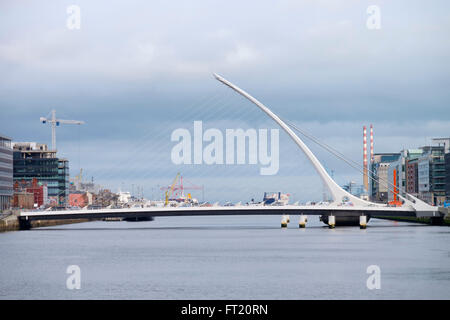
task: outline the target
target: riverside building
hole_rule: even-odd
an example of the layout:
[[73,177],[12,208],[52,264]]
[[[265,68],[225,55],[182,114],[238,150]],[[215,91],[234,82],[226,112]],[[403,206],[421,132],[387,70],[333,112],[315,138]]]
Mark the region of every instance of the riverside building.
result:
[[10,208],[11,204],[11,200],[13,195],[13,153],[11,145],[11,138],[0,134],[0,211]]
[[48,200],[50,205],[59,206],[66,206],[69,199],[69,162],[65,159],[57,158],[56,154],[56,150],[48,150],[47,144],[41,144],[34,142],[15,142],[13,146],[14,169],[13,174],[14,181],[32,181],[34,177],[40,185],[47,185]]

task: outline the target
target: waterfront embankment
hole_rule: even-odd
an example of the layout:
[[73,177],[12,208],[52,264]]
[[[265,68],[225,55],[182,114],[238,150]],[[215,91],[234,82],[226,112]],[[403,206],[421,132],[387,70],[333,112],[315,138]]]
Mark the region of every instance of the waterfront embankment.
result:
[[[399,217],[391,216],[376,216],[372,217],[385,220],[392,220],[402,222],[409,222],[425,224],[436,224],[441,225],[450,226],[450,208],[439,208],[439,211],[445,215],[443,219],[422,218],[398,216]],[[16,231],[21,229],[19,221],[19,211],[14,210],[3,213],[0,216],[0,232],[12,231]],[[53,226],[70,224],[93,221],[98,219],[71,219],[69,220],[41,220],[31,221],[31,225],[26,227],[31,228],[35,228]],[[115,218],[108,218],[103,220],[109,221],[116,220]],[[123,219],[116,219],[121,220]]]
[[[15,211],[12,211],[4,213],[0,216],[0,232],[12,231],[16,231],[20,230],[19,218],[19,212]],[[31,222],[31,228],[45,227],[50,226],[62,225],[92,221],[88,219],[72,219],[70,220],[39,220]]]
[[[376,216],[375,218],[387,220],[392,220],[402,222],[409,222],[427,224],[435,224],[436,220],[431,219],[433,218],[425,217],[415,217],[397,216],[399,217],[391,216]],[[443,225],[450,226],[450,208],[445,208],[441,207],[440,206],[439,211],[444,214],[443,220],[439,220],[439,224]]]

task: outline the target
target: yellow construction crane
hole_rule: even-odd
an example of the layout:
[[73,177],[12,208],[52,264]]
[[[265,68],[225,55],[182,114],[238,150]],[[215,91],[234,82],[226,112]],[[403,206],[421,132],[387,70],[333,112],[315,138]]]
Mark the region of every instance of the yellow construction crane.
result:
[[169,189],[165,193],[165,205],[166,207],[169,203],[169,190],[172,197],[174,189],[174,188],[177,181],[180,175],[178,172],[172,184]]

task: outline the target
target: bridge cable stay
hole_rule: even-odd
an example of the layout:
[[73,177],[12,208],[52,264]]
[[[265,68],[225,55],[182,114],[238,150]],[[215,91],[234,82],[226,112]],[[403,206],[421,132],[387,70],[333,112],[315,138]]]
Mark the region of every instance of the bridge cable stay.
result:
[[[346,191],[331,178],[317,158],[307,146],[295,133],[290,126],[268,108],[255,98],[240,88],[217,74],[213,73],[215,79],[227,86],[253,103],[270,117],[290,136],[311,162],[324,183],[328,188],[332,195],[334,201],[349,199],[356,205],[369,206],[380,206],[381,204],[368,201],[359,198]],[[404,202],[412,207],[416,212],[427,213],[427,214],[432,213],[434,217],[436,211],[436,207],[432,206],[425,202],[405,192],[406,198],[400,195],[399,196]],[[342,156],[335,155],[339,156],[342,160]]]
[[267,107],[255,98],[243,90],[217,74],[213,74],[216,79],[217,80],[230,88],[250,101],[271,118],[282,128],[303,152],[311,163],[331,194],[334,201],[338,203],[341,201],[351,201],[354,205],[369,206],[382,206],[379,204],[364,200],[346,191],[333,180],[320,162],[314,154],[308,147],[295,133],[292,129]]
[[[340,152],[332,147],[321,141],[317,138],[311,134],[299,128],[288,120],[282,119],[285,122],[290,126],[296,131],[300,133],[304,136],[331,153],[337,157],[345,162],[353,168],[357,170],[361,173],[363,173],[362,169],[364,168],[358,163],[357,162],[347,158]],[[393,186],[393,184],[381,178],[378,178],[381,180]],[[368,170],[371,174],[375,175],[374,171]],[[372,177],[370,178],[375,181],[376,181],[376,179]]]
[[[118,159],[114,162],[108,162],[111,164],[105,168],[109,169],[98,172],[94,172],[97,181],[108,181],[115,177],[117,170],[121,170],[125,167],[127,168],[127,172],[131,172],[132,175],[136,175],[132,170],[140,169],[139,164],[135,159],[138,151],[148,148],[154,149],[156,147],[158,148],[163,144],[153,145],[153,141],[159,141],[157,138],[161,138],[164,134],[162,130],[155,134],[155,132],[148,128],[142,135],[135,137],[132,143],[128,145],[129,153],[121,159]],[[191,109],[196,106],[202,106],[211,103],[217,104],[218,99],[220,98],[219,94],[205,96],[189,105],[187,109]],[[181,121],[188,120],[188,113],[181,113],[179,119]],[[140,173],[138,177],[142,178],[145,174]],[[153,136],[156,140],[148,139]]]
[[[334,148],[321,141],[317,138],[311,134],[299,128],[291,122],[287,120],[281,119],[285,122],[296,131],[298,132],[310,140],[326,150],[338,158],[347,163],[347,164],[361,173],[364,174],[363,167],[358,163],[352,160],[347,158],[340,152]],[[378,179],[387,184],[389,191],[395,193],[396,186],[392,183],[382,178],[378,177]],[[370,172],[369,178],[376,182],[377,180],[374,176],[376,175],[375,172],[369,169],[369,174]],[[399,188],[408,195],[402,188]],[[404,199],[401,195],[397,194],[400,197]]]
[[[140,150],[157,148],[161,149],[164,144],[161,142],[154,143],[153,141],[163,141],[162,138],[166,131],[160,130],[156,133],[148,128],[142,135],[133,137],[133,141],[127,145],[128,151],[124,156],[119,158],[114,161],[104,161],[105,165],[98,169],[94,169],[90,170],[90,175],[94,175],[97,181],[103,186],[111,186],[115,179],[118,171],[127,173],[127,178],[133,178],[137,177],[137,171],[139,171],[138,179],[145,179],[150,175],[147,171],[141,172],[140,163],[134,159]],[[198,108],[205,108],[210,106],[211,104],[215,106],[222,105],[223,93],[206,94],[190,104],[187,109]],[[192,116],[188,113],[181,113],[177,119],[181,122],[185,122]],[[165,169],[157,172],[162,175],[172,175],[171,169]],[[109,147],[105,145],[105,148],[113,147],[115,146],[110,142]],[[156,138],[154,140],[148,138],[150,137]],[[119,171],[124,169],[126,166],[126,171]],[[142,182],[143,184],[147,182]]]

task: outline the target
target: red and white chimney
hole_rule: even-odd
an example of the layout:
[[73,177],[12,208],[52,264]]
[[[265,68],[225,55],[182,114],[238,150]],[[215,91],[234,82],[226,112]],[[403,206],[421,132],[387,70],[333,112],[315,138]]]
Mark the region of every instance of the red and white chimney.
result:
[[371,123],[370,128],[370,160],[372,164],[374,160],[374,149],[373,132],[373,126]]

